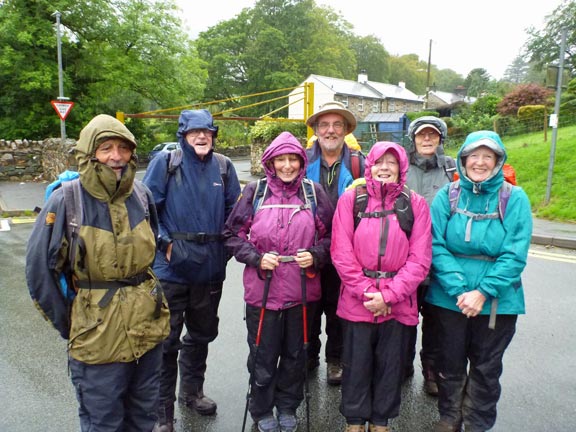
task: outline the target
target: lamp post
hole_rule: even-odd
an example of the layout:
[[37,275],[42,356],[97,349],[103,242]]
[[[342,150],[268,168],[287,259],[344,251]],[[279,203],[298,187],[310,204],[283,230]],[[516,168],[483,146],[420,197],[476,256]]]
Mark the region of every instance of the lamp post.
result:
[[567,35],[567,30],[563,28],[561,40],[558,72],[556,86],[556,92],[554,113],[550,117],[550,125],[553,127],[552,134],[550,154],[545,201],[546,205],[550,202],[551,195],[552,180],[555,158],[556,140],[557,136],[558,118],[559,114],[562,85],[563,68],[565,52],[565,48]]
[[[57,46],[58,66],[59,88],[59,95],[57,99],[60,101],[65,101],[70,98],[64,97],[63,81],[62,60],[61,41],[60,24],[60,20],[61,14],[58,10],[52,14],[56,17],[57,31]],[[61,120],[61,144],[64,144],[66,137],[66,133],[65,120]]]
[[428,61],[427,68],[426,90],[424,104],[424,109],[428,109],[428,102],[430,87],[430,82],[431,60],[432,38],[431,40],[430,38],[429,45]]

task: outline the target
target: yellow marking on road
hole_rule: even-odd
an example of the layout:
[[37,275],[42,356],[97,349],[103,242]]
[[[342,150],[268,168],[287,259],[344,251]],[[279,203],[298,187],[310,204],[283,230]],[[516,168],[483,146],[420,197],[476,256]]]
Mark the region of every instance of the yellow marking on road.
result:
[[555,261],[570,263],[576,263],[576,255],[570,255],[558,253],[554,253],[543,251],[538,250],[530,249],[528,255],[537,258]]
[[36,219],[35,217],[15,217],[11,218],[11,223],[14,224],[19,224],[34,223]]

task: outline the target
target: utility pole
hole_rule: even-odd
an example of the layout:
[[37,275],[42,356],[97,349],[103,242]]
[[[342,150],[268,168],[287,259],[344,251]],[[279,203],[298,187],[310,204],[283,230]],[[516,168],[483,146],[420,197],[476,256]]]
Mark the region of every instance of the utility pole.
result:
[[[64,96],[63,80],[62,61],[61,39],[60,26],[60,22],[61,14],[58,10],[51,15],[56,16],[57,32],[57,44],[58,66],[59,88],[59,92],[58,101],[66,101],[70,99]],[[61,144],[64,144],[66,137],[66,133],[65,120],[61,119]]]
[[554,167],[557,132],[559,117],[560,102],[562,87],[563,68],[565,53],[565,49],[567,34],[567,29],[563,29],[562,33],[560,49],[558,73],[556,83],[556,92],[554,113],[550,117],[550,126],[553,128],[552,133],[550,154],[545,201],[546,204],[550,203],[553,172]]
[[424,102],[424,109],[427,109],[429,104],[428,102],[430,89],[430,83],[431,61],[432,39],[430,39],[429,44],[429,49],[428,58],[427,69],[426,90]]

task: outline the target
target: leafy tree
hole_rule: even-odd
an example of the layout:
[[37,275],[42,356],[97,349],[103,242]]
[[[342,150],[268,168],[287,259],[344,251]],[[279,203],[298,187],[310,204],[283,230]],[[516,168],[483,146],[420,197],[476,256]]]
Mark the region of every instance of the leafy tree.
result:
[[[406,88],[418,95],[422,95],[426,92],[427,70],[427,62],[420,60],[417,54],[407,54],[409,55],[395,56],[390,56],[390,75],[389,84],[397,84],[400,82],[406,82]],[[434,69],[432,66],[430,77],[430,86],[434,81]]]
[[[220,100],[296,86],[307,76],[313,73],[352,80],[358,72],[355,53],[350,46],[350,24],[330,8],[318,8],[312,0],[259,0],[252,9],[246,8],[234,18],[220,23],[199,35],[196,44],[200,56],[205,62],[209,77],[205,93],[205,100]],[[279,106],[280,101],[242,111],[241,115],[259,116]],[[250,102],[267,100],[281,95],[263,95]],[[227,106],[239,104],[234,100],[226,102]]]
[[564,66],[569,70],[573,76],[576,75],[576,1],[563,1],[552,13],[546,17],[546,24],[543,30],[538,30],[532,27],[527,30],[529,38],[525,46],[531,61],[541,69],[545,69],[547,64],[558,64],[560,42],[563,30],[567,29],[566,48],[564,62]]
[[390,56],[378,38],[374,36],[370,36],[362,37],[352,36],[350,44],[356,55],[356,63],[359,71],[363,70],[367,71],[368,75],[370,81],[380,82],[385,83],[389,81],[390,67]]
[[461,75],[454,71],[450,69],[435,70],[435,75],[432,87],[439,91],[452,92],[457,88],[464,85],[464,79]]
[[476,68],[469,72],[469,73],[465,80],[465,86],[468,90],[467,95],[473,97],[480,97],[488,92],[490,80],[490,76],[486,70],[482,68]]
[[489,116],[493,116],[497,114],[497,105],[500,103],[501,99],[500,97],[493,95],[488,95],[477,99],[470,107],[470,112],[475,115],[485,114]]
[[[76,103],[66,123],[68,135],[74,137],[88,120],[96,114],[103,113],[114,115],[116,111],[139,112],[188,103],[202,95],[204,74],[187,38],[180,32],[181,22],[175,15],[174,0],[118,0],[113,3],[103,0],[5,0],[0,7],[0,41],[3,48],[0,52],[0,80],[2,87],[0,98],[0,129],[8,136],[39,138],[59,135],[60,122],[49,103],[58,96],[57,36],[53,14],[58,9],[61,13],[61,22],[64,93]],[[134,121],[130,126],[141,141],[146,140],[138,122]]]
[[550,105],[552,101],[550,99],[554,92],[536,84],[526,84],[517,86],[512,92],[507,94],[497,106],[497,110],[500,115],[507,116],[516,116],[519,108],[528,105]]
[[522,55],[518,55],[508,67],[504,74],[503,80],[513,83],[518,84],[525,82],[529,68],[530,68],[529,64]]

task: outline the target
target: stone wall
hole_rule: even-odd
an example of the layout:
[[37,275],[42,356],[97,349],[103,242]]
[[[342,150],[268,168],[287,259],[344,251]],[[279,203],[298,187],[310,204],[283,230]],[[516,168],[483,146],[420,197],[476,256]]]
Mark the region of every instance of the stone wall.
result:
[[[70,151],[75,144],[75,140],[67,139],[62,146],[60,138],[49,138],[42,141],[28,140],[0,140],[0,181],[46,181],[50,182],[56,179],[59,174],[68,169],[76,170],[76,162]],[[224,148],[219,151],[230,157],[238,157],[247,156],[251,151],[249,146],[234,148]],[[258,159],[256,170],[261,172],[259,159],[265,146],[256,152]],[[146,167],[147,160],[140,163],[141,167]]]
[[0,181],[51,181],[55,179],[59,173],[67,169],[74,169],[75,159],[70,155],[70,150],[75,143],[74,140],[68,139],[63,145],[60,138],[50,138],[42,141],[28,140],[0,140]]

